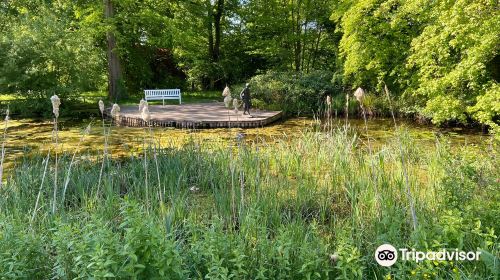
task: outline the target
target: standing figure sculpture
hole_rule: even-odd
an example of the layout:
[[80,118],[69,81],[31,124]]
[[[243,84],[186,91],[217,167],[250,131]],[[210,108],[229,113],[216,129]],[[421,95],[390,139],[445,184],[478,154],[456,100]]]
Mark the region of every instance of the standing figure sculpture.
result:
[[252,117],[250,113],[251,103],[251,96],[248,82],[245,86],[245,87],[240,94],[240,97],[243,102],[243,107],[244,111],[243,114],[247,114],[247,112],[249,116]]

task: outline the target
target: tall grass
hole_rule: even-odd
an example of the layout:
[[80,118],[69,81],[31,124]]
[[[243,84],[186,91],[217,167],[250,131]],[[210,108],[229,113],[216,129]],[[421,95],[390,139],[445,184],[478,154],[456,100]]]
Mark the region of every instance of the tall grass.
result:
[[[412,195],[411,190],[409,183],[407,166],[405,154],[399,137],[397,137],[401,160],[403,174],[405,179],[406,191],[408,199],[410,205],[410,209],[412,217],[413,227],[416,231],[418,226],[418,221],[416,212],[414,199]],[[400,133],[399,131],[394,113],[394,108],[393,110],[392,102],[389,91],[387,85],[384,85],[384,90],[386,94],[388,101],[393,121],[396,134]]]
[[[241,137],[229,146],[216,142],[203,142],[195,137],[183,147],[163,146],[156,149],[145,149],[143,158],[131,155],[126,159],[109,160],[109,170],[102,178],[105,191],[99,196],[94,190],[99,187],[100,162],[96,160],[100,154],[89,152],[87,157],[74,161],[65,200],[59,201],[57,214],[51,215],[50,177],[43,177],[49,158],[41,161],[42,155],[22,158],[12,172],[12,177],[0,192],[0,277],[7,278],[23,276],[32,279],[115,278],[128,279],[319,279],[406,278],[410,276],[441,279],[479,277],[483,279],[494,279],[499,267],[494,262],[498,253],[499,208],[497,147],[487,155],[471,157],[468,148],[453,153],[442,141],[436,142],[436,153],[421,150],[416,142],[404,133],[369,154],[354,130],[332,128],[327,131],[307,130],[299,137],[276,141],[272,145],[248,143]],[[399,262],[390,269],[378,266],[373,257],[374,248],[383,243],[390,243],[395,246],[428,250],[445,247],[473,250],[480,249],[493,257],[476,263],[466,262]],[[406,186],[411,187],[420,224],[416,230],[407,222],[409,203]],[[157,171],[160,166],[159,184],[150,184],[145,188],[145,180],[148,173]],[[71,154],[61,154],[59,161],[61,167],[72,165]],[[161,199],[150,201],[150,194],[167,192],[164,207]],[[407,167],[401,164],[400,147],[405,149]],[[400,176],[406,167],[409,185]],[[378,186],[373,183],[372,172],[376,172]],[[377,188],[381,203],[375,203]],[[464,171],[462,177],[456,176],[459,169]],[[31,219],[31,231],[27,227]]]
[[5,143],[7,139],[7,130],[9,118],[9,109],[7,109],[4,121],[4,128],[3,133],[1,150],[0,163],[0,188],[2,187],[3,183],[4,159],[5,161]]

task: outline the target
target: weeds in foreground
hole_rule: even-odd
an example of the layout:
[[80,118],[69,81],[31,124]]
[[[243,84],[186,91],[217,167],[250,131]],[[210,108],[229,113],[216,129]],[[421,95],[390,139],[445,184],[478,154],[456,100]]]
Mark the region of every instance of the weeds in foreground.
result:
[[[51,215],[50,178],[43,179],[49,158],[31,157],[24,158],[0,193],[0,275],[7,278],[17,275],[29,275],[31,279],[90,277],[99,278],[112,277],[126,279],[135,276],[142,279],[166,278],[171,279],[204,278],[317,279],[404,278],[410,276],[444,279],[479,276],[484,279],[494,279],[497,271],[499,198],[494,190],[498,188],[497,150],[481,157],[466,150],[456,153],[442,144],[437,144],[436,153],[425,153],[416,148],[415,142],[403,135],[403,139],[375,150],[381,205],[374,204],[375,194],[367,152],[352,131],[342,129],[325,132],[306,132],[296,139],[278,142],[270,146],[253,146],[242,140],[239,146],[229,147],[219,143],[203,143],[196,140],[180,148],[159,147],[157,157],[160,173],[161,185],[151,184],[149,190],[144,188],[144,159],[149,172],[155,172],[153,150],[145,148],[147,159],[131,156],[128,160],[110,160],[109,173],[102,178],[107,191],[98,197],[93,190],[99,186],[100,163],[89,157],[74,161],[65,202],[59,201],[57,215]],[[464,262],[402,262],[389,269],[378,266],[371,255],[380,243],[390,243],[395,246],[429,250],[445,247],[458,248],[462,250],[482,250],[490,257],[476,263]],[[406,185],[402,177],[399,146],[407,147],[408,178],[413,195],[419,198],[415,203],[420,222],[416,232],[408,221],[409,202],[406,197]],[[147,202],[146,190],[154,194],[164,188],[169,192],[164,213],[159,199]],[[62,154],[59,163],[61,167],[71,165],[71,155]],[[426,170],[430,171],[424,176],[418,175]]]

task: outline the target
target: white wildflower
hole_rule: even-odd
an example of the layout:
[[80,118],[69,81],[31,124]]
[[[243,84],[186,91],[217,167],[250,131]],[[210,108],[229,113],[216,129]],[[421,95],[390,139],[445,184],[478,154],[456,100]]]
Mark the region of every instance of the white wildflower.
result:
[[330,255],[330,259],[332,263],[336,263],[339,259],[339,257],[338,253],[335,253]]
[[101,100],[99,100],[98,104],[100,112],[102,113],[100,114],[103,114],[105,107],[104,102]]
[[199,190],[199,188],[195,186],[191,186],[193,187],[190,187],[190,191],[193,192],[198,192]]
[[53,95],[50,99],[53,107],[53,113],[56,118],[60,117],[59,116],[59,109],[61,102],[58,96],[57,95]]
[[143,107],[143,109],[141,113],[141,117],[145,122],[149,122],[151,119],[151,115],[147,106]]
[[113,118],[118,117],[120,112],[120,108],[118,104],[114,103],[116,104],[113,104],[111,111],[111,115]]

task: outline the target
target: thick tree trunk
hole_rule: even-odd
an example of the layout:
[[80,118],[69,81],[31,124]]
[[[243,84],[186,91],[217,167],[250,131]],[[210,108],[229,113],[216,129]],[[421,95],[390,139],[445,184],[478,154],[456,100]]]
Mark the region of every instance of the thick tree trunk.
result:
[[[119,57],[116,52],[116,39],[112,31],[107,31],[107,47],[108,69],[108,96],[109,100],[114,102],[120,98],[120,94],[122,90],[120,85],[122,78],[120,61]],[[108,19],[113,17],[114,11],[112,0],[104,0],[105,18]]]
[[214,16],[214,17],[215,39],[213,53],[213,60],[215,61],[219,61],[220,52],[221,36],[221,21],[223,13],[224,5],[224,0],[218,0],[217,3],[216,12]]

